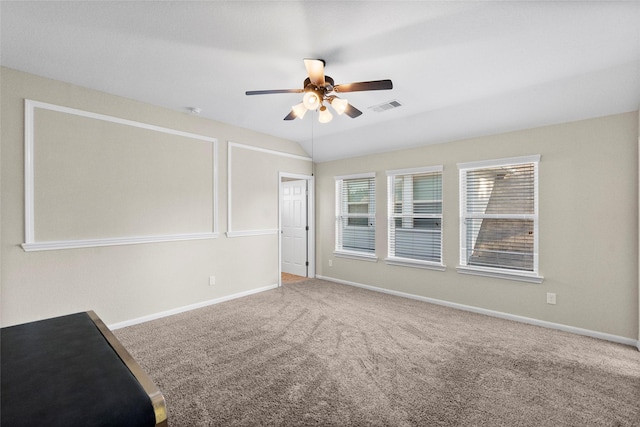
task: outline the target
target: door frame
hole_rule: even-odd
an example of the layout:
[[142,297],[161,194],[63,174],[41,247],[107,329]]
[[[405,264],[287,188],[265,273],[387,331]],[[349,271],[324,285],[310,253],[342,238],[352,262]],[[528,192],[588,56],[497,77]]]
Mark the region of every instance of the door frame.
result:
[[278,181],[278,286],[282,286],[282,208],[283,196],[282,185],[283,179],[305,180],[307,183],[307,222],[309,229],[307,235],[307,260],[309,264],[307,270],[307,277],[311,278],[315,278],[315,211],[314,207],[315,195],[314,176],[283,172],[279,172]]

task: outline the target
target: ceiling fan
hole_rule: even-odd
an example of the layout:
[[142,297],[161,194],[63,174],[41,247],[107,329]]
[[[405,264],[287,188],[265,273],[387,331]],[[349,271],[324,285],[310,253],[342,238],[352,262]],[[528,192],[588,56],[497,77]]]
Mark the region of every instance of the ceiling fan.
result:
[[333,116],[324,104],[326,100],[339,115],[345,114],[352,118],[360,116],[362,112],[348,103],[347,99],[342,99],[334,94],[338,93],[379,90],[389,90],[393,88],[392,81],[388,79],[335,85],[332,78],[324,74],[325,61],[321,59],[303,59],[308,75],[304,82],[302,89],[288,89],[247,91],[245,95],[256,95],[286,93],[304,93],[302,102],[292,107],[292,111],[283,120],[293,120],[297,117],[302,119],[306,112],[310,110],[319,110],[319,122],[324,123],[330,122]]

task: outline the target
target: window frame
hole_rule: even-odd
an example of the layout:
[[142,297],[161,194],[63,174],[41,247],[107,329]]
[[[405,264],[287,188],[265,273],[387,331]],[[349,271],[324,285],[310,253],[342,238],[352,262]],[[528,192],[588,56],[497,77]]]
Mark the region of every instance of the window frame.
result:
[[[364,173],[338,176],[334,176],[335,186],[335,224],[334,247],[334,256],[355,259],[377,262],[376,249],[376,217],[376,175],[374,171],[369,173]],[[368,218],[368,224],[374,223],[366,227],[372,230],[374,240],[373,249],[373,253],[351,249],[344,249],[342,235],[341,220],[346,218],[348,223],[349,218]],[[343,189],[344,181],[361,179],[368,179],[373,188],[368,191],[372,198],[367,203],[367,214],[351,214],[348,212],[348,201],[343,200]],[[364,226],[352,225],[345,226],[351,229]],[[343,211],[347,206],[347,212]]]
[[[456,270],[460,273],[515,280],[541,284],[544,278],[539,275],[539,169],[540,155],[525,156],[463,163],[457,163],[459,171],[459,211],[460,243],[459,264]],[[466,220],[473,218],[518,219],[533,220],[533,264],[532,271],[512,269],[500,267],[492,267],[469,265],[467,258],[467,227]],[[467,214],[467,172],[491,168],[523,165],[532,164],[534,168],[534,208],[532,214]]]
[[[443,222],[444,209],[443,204],[443,199],[438,200],[441,206],[440,214],[424,214],[419,216],[428,216],[431,218],[439,218],[440,222],[440,227],[439,231],[440,237],[440,261],[429,261],[412,258],[397,256],[394,247],[395,239],[392,239],[392,234],[396,228],[395,225],[396,218],[407,219],[406,215],[403,211],[398,215],[395,211],[396,200],[395,179],[400,176],[413,178],[418,175],[433,174],[440,174],[441,184],[440,192],[443,193],[443,165],[432,166],[393,170],[386,171],[387,179],[387,256],[384,261],[390,265],[395,265],[444,271],[446,267],[443,262],[443,247],[444,243]],[[415,220],[413,208],[416,202],[413,197],[413,193],[411,193],[411,200],[405,200],[405,195],[403,191],[402,207],[411,205],[411,218]],[[431,233],[434,231],[427,231]]]

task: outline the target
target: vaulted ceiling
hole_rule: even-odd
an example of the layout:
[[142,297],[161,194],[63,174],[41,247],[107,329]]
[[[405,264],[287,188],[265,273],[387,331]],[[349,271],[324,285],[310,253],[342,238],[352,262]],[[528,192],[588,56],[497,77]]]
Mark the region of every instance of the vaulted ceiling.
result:
[[[449,141],[636,110],[640,107],[640,2],[601,2],[595,1],[541,2],[324,1],[92,2],[0,2],[1,33],[1,65],[187,113],[186,107],[202,108],[201,116],[299,142],[309,152],[319,161]],[[364,113],[356,119],[335,115],[331,123],[318,124],[317,115],[307,114],[302,120],[284,121],[292,106],[301,102],[301,94],[245,95],[246,90],[302,88],[306,73],[303,58],[320,58],[326,60],[326,72],[337,84],[392,78],[394,90],[350,93],[343,96]],[[395,100],[402,106],[376,113],[371,107]]]

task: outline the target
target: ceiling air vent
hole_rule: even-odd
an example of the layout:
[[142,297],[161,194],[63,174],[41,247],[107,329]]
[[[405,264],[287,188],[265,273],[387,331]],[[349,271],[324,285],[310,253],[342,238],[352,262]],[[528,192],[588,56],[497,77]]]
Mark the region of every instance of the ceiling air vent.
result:
[[402,106],[402,104],[396,100],[392,100],[381,104],[369,107],[369,109],[370,109],[376,112],[382,112],[395,108]]

